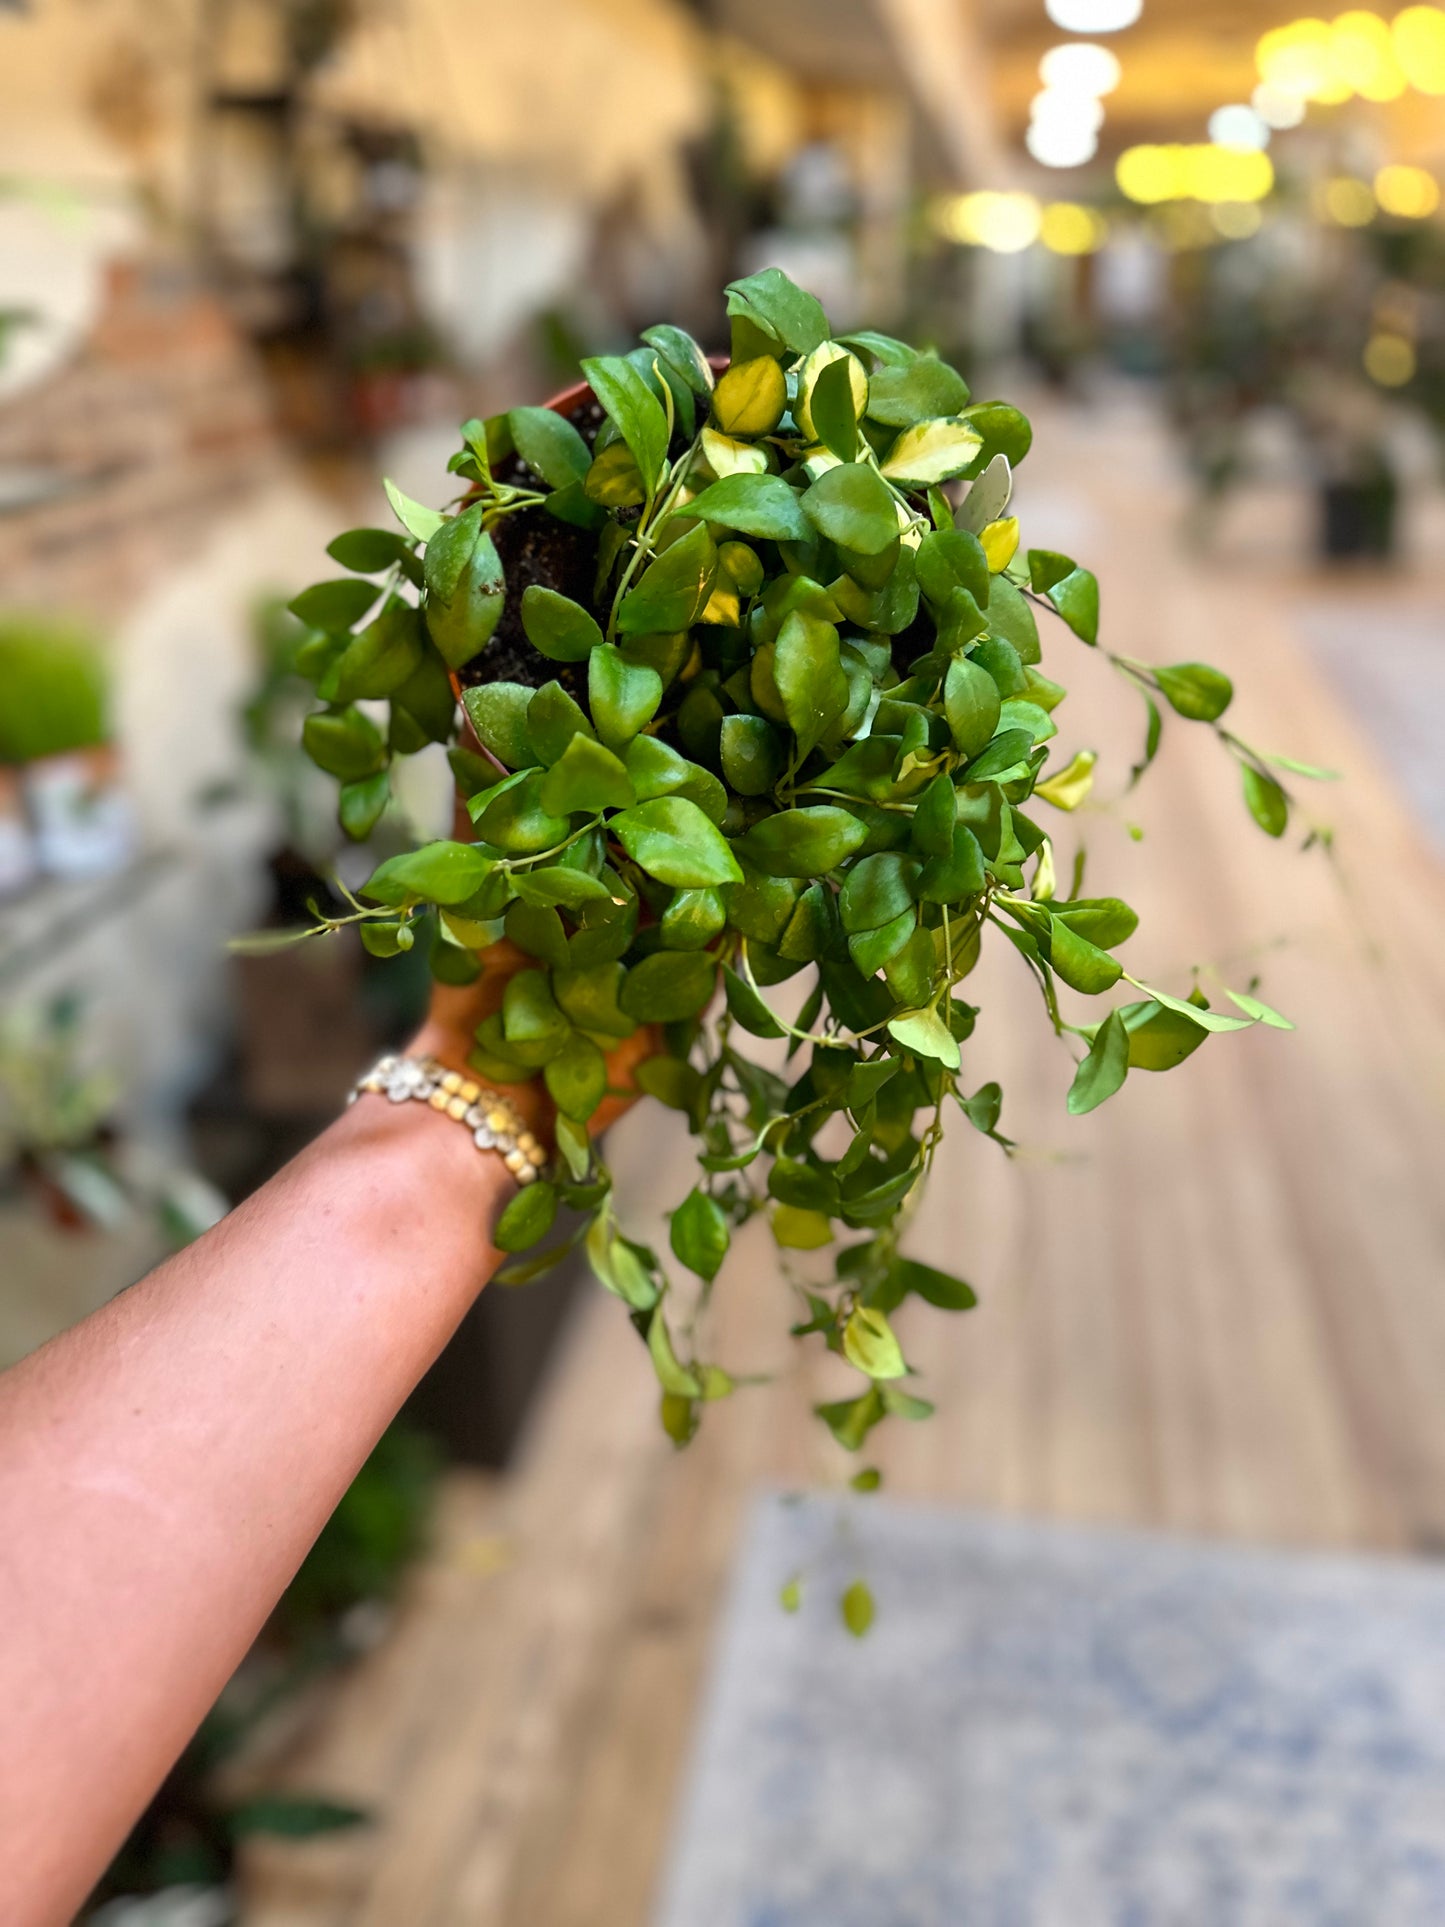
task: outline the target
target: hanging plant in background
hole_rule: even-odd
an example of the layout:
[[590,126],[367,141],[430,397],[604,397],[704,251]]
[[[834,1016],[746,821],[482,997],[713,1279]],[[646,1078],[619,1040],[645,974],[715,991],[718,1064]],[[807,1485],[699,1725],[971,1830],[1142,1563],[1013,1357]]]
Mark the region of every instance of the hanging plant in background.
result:
[[[1244,990],[1219,1009],[1139,983],[1114,955],[1138,922],[1128,905],[1057,876],[1047,823],[1089,796],[1094,755],[1051,766],[1063,687],[1043,672],[1039,612],[1099,648],[1099,585],[1068,556],[1022,547],[1009,497],[1032,430],[1012,405],[973,402],[962,376],[938,358],[876,332],[833,337],[818,302],[772,268],[729,287],[732,361],[718,374],[687,333],[659,325],[626,357],[583,360],[586,389],[467,426],[450,466],[466,490],[445,514],[388,491],[401,531],[352,530],[329,548],[349,576],[307,589],[291,606],[312,631],[297,660],[323,702],[304,724],[309,754],[340,781],[340,822],[359,840],[386,809],[393,758],[445,741],[476,841],[440,840],[382,863],[342,917],[381,955],[427,943],[438,978],[464,983],[503,934],[531,958],[477,1034],[474,1068],[496,1084],[542,1077],[559,1111],[557,1169],[506,1208],[497,1237],[507,1251],[544,1247],[501,1275],[521,1283],[581,1242],[600,1281],[625,1302],[654,1360],[666,1429],[680,1445],[734,1380],[701,1351],[679,1274],[707,1301],[737,1227],[762,1212],[785,1251],[840,1244],[834,1284],[802,1287],[796,1336],[842,1354],[862,1376],[856,1395],[818,1410],[838,1442],[855,1453],[884,1417],[924,1418],[889,1316],[909,1293],[952,1311],[975,1303],[968,1284],[903,1254],[899,1232],[954,1112],[1001,1145],[999,1088],[970,1089],[964,1066],[977,1015],[965,991],[985,937],[1009,941],[1038,983],[1045,1021],[1079,1049],[1069,1111],[1091,1112],[1138,1070],[1172,1069],[1215,1033],[1286,1022]],[[660,1049],[639,1071],[642,1089],[684,1117],[697,1145],[697,1182],[671,1215],[672,1267],[623,1231],[610,1174],[584,1127],[607,1090],[606,1051],[644,1022],[660,1026]],[[1217,669],[1109,658],[1145,704],[1146,742],[1134,782],[1157,754],[1165,711],[1212,728],[1240,768],[1248,811],[1270,836],[1286,832],[1292,801],[1275,771],[1321,774],[1255,751],[1222,725],[1233,688]],[[1067,1015],[1059,985],[1087,999],[1124,998],[1093,1019]],[[795,976],[809,985],[791,1022],[767,993]],[[759,1062],[753,1039],[786,1040],[788,1077]]]

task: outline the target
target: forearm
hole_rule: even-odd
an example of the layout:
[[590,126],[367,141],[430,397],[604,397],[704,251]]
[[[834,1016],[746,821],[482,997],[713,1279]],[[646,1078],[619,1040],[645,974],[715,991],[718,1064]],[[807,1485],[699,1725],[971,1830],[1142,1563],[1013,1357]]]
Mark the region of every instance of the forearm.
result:
[[0,1861],[11,1923],[67,1921],[246,1650],[368,1452],[499,1261],[486,1236],[513,1188],[498,1158],[477,1153],[467,1132],[419,1105],[361,1101],[307,1151],[202,1240],[0,1380],[0,1707]]

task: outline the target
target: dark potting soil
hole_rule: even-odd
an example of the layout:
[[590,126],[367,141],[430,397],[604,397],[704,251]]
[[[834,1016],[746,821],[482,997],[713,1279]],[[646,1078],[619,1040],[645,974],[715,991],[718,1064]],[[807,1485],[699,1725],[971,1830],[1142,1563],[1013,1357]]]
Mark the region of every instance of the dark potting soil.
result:
[[[598,563],[598,533],[560,521],[539,507],[503,517],[490,532],[504,571],[506,592],[502,615],[488,645],[458,673],[463,687],[498,681],[514,681],[536,688],[554,679],[585,705],[585,664],[558,663],[540,654],[528,640],[521,619],[521,599],[526,588],[534,584],[553,589],[591,609]],[[605,418],[600,405],[589,397],[566,415],[591,448]],[[518,455],[497,466],[496,479],[505,484],[545,488],[546,484]]]

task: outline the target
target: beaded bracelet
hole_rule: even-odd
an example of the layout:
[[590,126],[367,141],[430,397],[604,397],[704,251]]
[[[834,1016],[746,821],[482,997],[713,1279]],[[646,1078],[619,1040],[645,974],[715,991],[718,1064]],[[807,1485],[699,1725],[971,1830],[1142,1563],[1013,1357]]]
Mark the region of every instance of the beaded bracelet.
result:
[[496,1150],[520,1186],[528,1186],[541,1176],[546,1154],[510,1100],[472,1078],[444,1066],[435,1057],[386,1055],[359,1081],[348,1096],[348,1105],[364,1093],[384,1094],[393,1104],[415,1099],[468,1127],[479,1150]]

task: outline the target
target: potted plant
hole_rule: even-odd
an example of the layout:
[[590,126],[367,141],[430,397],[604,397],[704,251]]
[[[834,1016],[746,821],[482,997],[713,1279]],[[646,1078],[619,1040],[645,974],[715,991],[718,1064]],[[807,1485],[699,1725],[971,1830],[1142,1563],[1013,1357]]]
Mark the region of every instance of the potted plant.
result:
[[[1050,764],[1064,688],[1043,669],[1040,616],[1100,649],[1096,577],[1066,555],[1022,547],[1009,496],[1032,430],[1007,402],[974,402],[961,375],[937,357],[875,332],[833,336],[819,303],[771,268],[728,288],[732,358],[714,365],[678,327],[651,327],[630,355],[584,360],[582,385],[553,401],[466,424],[451,466],[462,493],[445,512],[388,491],[399,529],[348,531],[328,551],[348,574],[306,590],[291,606],[311,631],[296,659],[322,699],[303,729],[308,752],[339,781],[342,827],[364,838],[386,806],[393,759],[444,742],[473,831],[389,858],[323,931],[354,921],[374,953],[427,946],[437,976],[464,982],[503,935],[529,959],[476,1037],[475,1069],[494,1084],[543,1078],[559,1112],[556,1167],[511,1202],[496,1233],[519,1283],[580,1243],[600,1281],[624,1302],[657,1369],[663,1425],[680,1445],[734,1381],[674,1308],[687,1272],[705,1301],[740,1223],[765,1212],[784,1251],[820,1249],[844,1233],[832,1284],[799,1286],[798,1337],[841,1353],[861,1374],[856,1393],[818,1414],[852,1452],[884,1416],[924,1417],[889,1316],[908,1294],[953,1311],[975,1303],[967,1283],[903,1255],[900,1233],[953,1113],[1002,1144],[998,1087],[971,1089],[963,1067],[976,1018],[966,986],[984,940],[1010,942],[1039,985],[1045,1022],[1079,1055],[1068,1109],[1088,1113],[1138,1071],[1172,1069],[1214,1034],[1287,1022],[1244,988],[1219,1007],[1140,983],[1115,956],[1138,922],[1122,900],[1087,896],[1056,871],[1048,820],[1090,794],[1094,756]],[[670,1216],[673,1267],[626,1233],[608,1169],[584,1127],[607,1090],[607,1049],[646,1022],[658,1033],[638,1083],[685,1120],[697,1143],[697,1181]],[[1232,684],[1206,664],[1157,665],[1109,656],[1144,708],[1147,738],[1135,780],[1157,753],[1165,711],[1212,729],[1240,769],[1248,811],[1270,836],[1284,834],[1293,802],[1276,772],[1320,773],[1253,749],[1224,725]],[[753,1039],[787,1040],[788,1076],[757,1060]],[[768,995],[794,977],[808,985],[798,1001]]]

